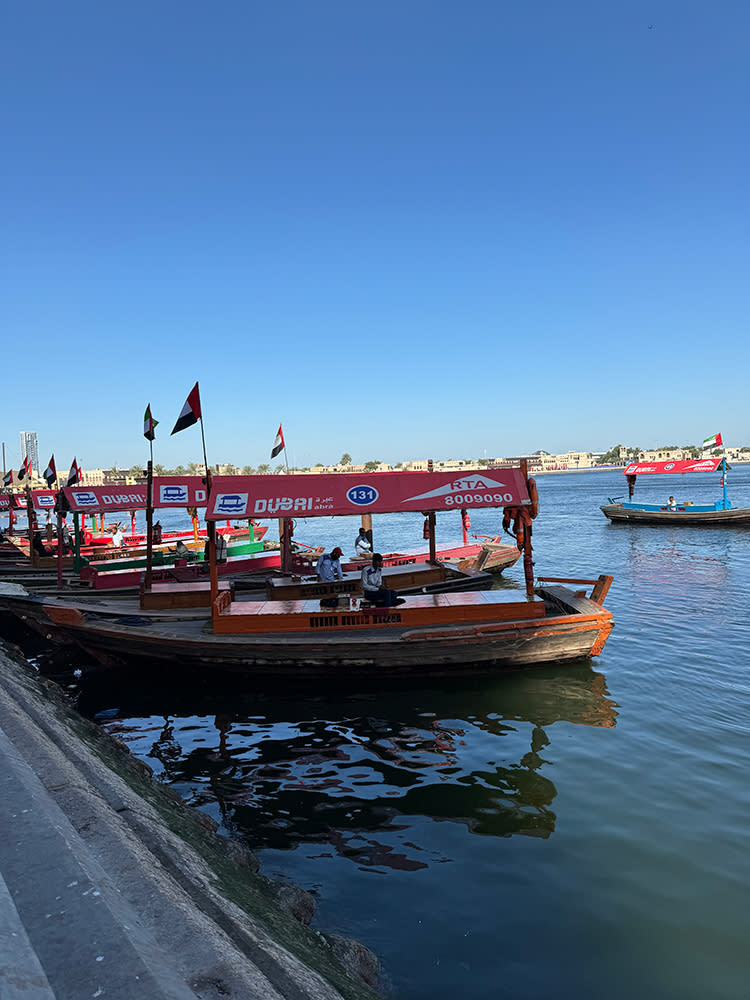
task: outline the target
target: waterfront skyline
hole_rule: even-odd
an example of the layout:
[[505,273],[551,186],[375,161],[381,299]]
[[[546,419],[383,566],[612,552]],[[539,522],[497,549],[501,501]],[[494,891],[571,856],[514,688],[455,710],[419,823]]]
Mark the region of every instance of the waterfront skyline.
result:
[[18,6],[6,17],[4,155],[3,436],[10,464],[21,427],[37,427],[40,453],[88,467],[131,466],[148,459],[141,423],[148,402],[157,421],[154,460],[170,467],[201,459],[198,429],[168,436],[192,383],[200,381],[209,462],[266,463],[281,422],[291,465],[333,464],[347,451],[355,462],[402,460],[404,453],[437,458],[573,451],[584,441],[596,452],[628,441],[641,448],[696,442],[718,431],[733,445],[750,439],[745,397],[748,246],[745,233],[746,81],[744,44],[750,13],[740,4],[716,12],[669,3],[605,9],[592,1],[519,10],[481,1],[466,9],[439,2],[365,9],[334,3],[263,8],[231,3],[215,11],[187,1],[179,14],[137,1],[121,9],[86,2],[57,10]]

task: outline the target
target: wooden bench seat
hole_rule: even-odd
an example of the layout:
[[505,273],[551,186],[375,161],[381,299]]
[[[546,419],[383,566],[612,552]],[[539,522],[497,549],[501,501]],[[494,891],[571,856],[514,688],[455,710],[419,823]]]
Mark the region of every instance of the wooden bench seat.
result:
[[213,614],[213,631],[222,634],[251,634],[255,633],[336,631],[342,629],[382,627],[386,625],[398,625],[406,627],[450,625],[463,623],[509,621],[545,617],[545,602],[540,598],[522,596],[518,592],[496,591],[479,591],[412,596],[405,599],[405,603],[392,608],[367,608],[358,610],[342,608],[322,608],[318,600],[254,601],[223,602],[222,612]]
[[[151,591],[146,591],[142,586],[140,596],[140,608],[146,610],[158,610],[174,608],[210,607],[211,588],[209,579],[191,582],[157,582],[152,584]],[[231,585],[229,581],[219,581],[219,593],[231,591]]]

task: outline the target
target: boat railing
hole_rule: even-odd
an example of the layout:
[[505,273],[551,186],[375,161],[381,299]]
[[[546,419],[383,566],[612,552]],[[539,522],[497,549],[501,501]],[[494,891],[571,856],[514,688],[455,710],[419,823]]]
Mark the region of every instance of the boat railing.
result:
[[[592,593],[588,595],[588,599],[600,605],[602,605],[613,580],[613,576],[601,575],[596,579],[574,578],[540,577],[536,578],[539,585],[547,583],[554,583],[578,585],[589,585],[593,586]],[[587,596],[584,590],[575,595],[583,597]]]
[[232,594],[231,590],[220,591],[213,604],[213,616],[218,616],[226,613],[230,607],[232,602]]

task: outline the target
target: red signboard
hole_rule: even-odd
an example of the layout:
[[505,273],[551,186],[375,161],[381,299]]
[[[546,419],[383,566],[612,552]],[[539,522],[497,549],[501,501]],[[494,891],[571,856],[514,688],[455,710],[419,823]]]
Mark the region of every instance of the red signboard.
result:
[[716,470],[724,459],[718,458],[713,458],[702,460],[684,460],[661,462],[632,462],[624,468],[623,473],[627,475],[659,474],[670,473],[711,472]]
[[[72,511],[105,512],[146,509],[146,484],[126,486],[93,486],[87,487],[79,485],[63,488]],[[200,476],[155,477],[153,481],[153,507],[158,508],[168,508],[205,507],[207,502],[207,492],[204,480]]]
[[206,515],[207,520],[220,520],[231,517],[242,519],[374,514],[413,511],[419,512],[489,507],[511,507],[530,503],[525,479],[519,467],[468,470],[459,474],[446,472],[405,472],[321,474],[301,474],[262,476],[217,477],[213,478],[211,499]]
[[[55,490],[45,489],[39,490],[32,490],[32,497],[33,507],[37,509],[52,510],[55,504],[56,494]],[[23,505],[25,506],[25,501]]]
[[[26,510],[27,506],[27,502],[25,493],[13,493],[11,494],[0,494],[0,511],[9,511],[11,507],[15,510],[19,509]],[[33,491],[35,492],[49,492],[47,491]]]

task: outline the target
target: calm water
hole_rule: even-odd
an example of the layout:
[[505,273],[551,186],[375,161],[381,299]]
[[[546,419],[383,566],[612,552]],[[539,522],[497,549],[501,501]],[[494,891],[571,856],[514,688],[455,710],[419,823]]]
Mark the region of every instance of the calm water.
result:
[[[229,836],[243,837],[259,852],[263,873],[289,879],[316,893],[318,927],[359,938],[382,958],[398,1000],[573,997],[738,998],[749,997],[750,785],[750,634],[747,623],[750,576],[750,532],[736,529],[677,529],[610,525],[598,505],[625,492],[620,472],[539,477],[541,514],[533,529],[537,574],[592,577],[606,571],[616,578],[607,601],[618,623],[602,656],[588,664],[531,670],[469,683],[349,690],[318,686],[274,692],[245,683],[232,688],[132,677],[84,676],[80,705],[88,714],[118,706],[120,717],[108,725],[189,801],[211,813]],[[711,500],[718,496],[717,476],[639,478],[638,498]],[[421,542],[421,518],[375,519],[376,546],[383,550]],[[298,523],[296,538],[351,548],[357,525],[355,520]],[[750,468],[730,472],[730,496],[736,506],[750,506]],[[500,527],[498,513],[472,513],[473,531],[493,533]],[[456,514],[437,519],[441,542],[461,537]],[[522,587],[522,569],[508,571],[503,586]]]

